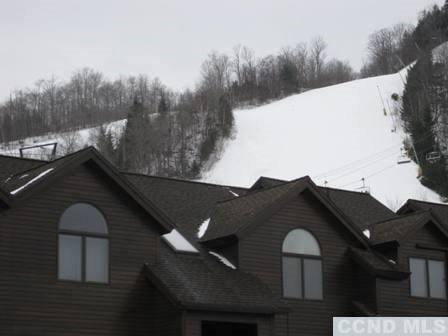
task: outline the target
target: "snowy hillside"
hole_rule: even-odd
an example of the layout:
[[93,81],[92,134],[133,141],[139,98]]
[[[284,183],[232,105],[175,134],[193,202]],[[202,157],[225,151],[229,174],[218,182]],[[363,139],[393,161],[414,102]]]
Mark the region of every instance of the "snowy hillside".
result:
[[[15,156],[19,156],[19,148],[34,146],[42,146],[31,149],[24,150],[24,155],[29,158],[40,159],[47,159],[50,157],[52,148],[49,144],[57,142],[57,155],[58,157],[94,144],[93,137],[99,128],[100,127],[92,127],[61,133],[51,134],[23,139],[19,141],[11,142],[7,144],[0,144],[0,154]],[[103,125],[107,128],[105,129],[111,131],[113,135],[120,135],[127,119],[123,119]]]
[[409,198],[421,199],[431,201],[439,201],[438,195],[421,185],[417,177],[418,166],[412,162],[398,165],[397,161],[405,136],[400,126],[398,114],[399,103],[395,102],[391,97],[395,92],[401,96],[404,86],[403,81],[406,77],[406,69],[400,73],[390,75],[358,80],[294,95],[273,103],[252,109],[243,109],[235,111],[236,135],[226,143],[220,157],[211,170],[204,172],[203,181],[236,185],[249,186],[260,176],[267,176],[290,180],[306,175],[310,175],[317,184],[340,188],[355,190],[362,190],[364,177],[366,187],[370,188],[372,194],[388,206],[395,208]]

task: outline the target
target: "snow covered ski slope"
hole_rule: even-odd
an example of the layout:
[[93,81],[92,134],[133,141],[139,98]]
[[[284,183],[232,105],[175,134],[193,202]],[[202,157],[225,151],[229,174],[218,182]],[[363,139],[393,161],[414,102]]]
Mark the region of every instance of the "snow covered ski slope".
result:
[[291,96],[276,102],[255,108],[236,110],[235,115],[236,130],[233,138],[227,141],[218,160],[209,171],[203,172],[203,180],[211,182],[247,186],[251,185],[260,175],[290,180],[307,174],[319,185],[362,191],[363,179],[366,187],[370,188],[371,194],[394,209],[409,198],[421,199],[431,201],[439,201],[438,195],[421,185],[417,177],[418,166],[414,163],[396,164],[405,136],[401,128],[399,117],[399,104],[391,96],[395,93],[401,96],[404,86],[403,81],[406,77],[406,69],[400,73],[352,81]]

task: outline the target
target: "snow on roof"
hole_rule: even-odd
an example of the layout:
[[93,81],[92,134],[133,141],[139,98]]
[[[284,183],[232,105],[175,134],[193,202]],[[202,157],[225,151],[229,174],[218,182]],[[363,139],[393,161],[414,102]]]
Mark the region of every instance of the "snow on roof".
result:
[[198,238],[202,238],[207,230],[210,222],[210,218],[208,218],[203,222],[202,222],[198,229],[197,236]]
[[237,197],[239,197],[239,194],[236,193],[231,190],[228,191],[234,196]]
[[363,231],[364,236],[365,236],[370,239],[370,231],[371,230],[367,229]]
[[221,255],[215,252],[211,251],[209,251],[209,253],[219,259],[219,261],[225,265],[226,266],[232,269],[236,270],[237,268],[236,266],[231,263],[228,259]]
[[51,172],[54,168],[49,168],[27,182],[27,183],[20,187],[10,192],[11,195],[14,195],[21,191],[44,176]]
[[169,233],[161,236],[174,250],[180,252],[198,253],[198,250],[182,235],[175,229],[174,229]]

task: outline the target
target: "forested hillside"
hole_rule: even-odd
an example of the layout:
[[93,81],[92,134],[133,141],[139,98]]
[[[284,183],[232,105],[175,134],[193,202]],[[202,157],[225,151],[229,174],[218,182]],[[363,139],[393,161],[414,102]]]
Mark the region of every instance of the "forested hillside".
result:
[[443,43],[433,50],[435,44],[448,40],[448,1],[442,9],[435,7],[430,11],[423,13],[414,33],[419,49],[417,63],[410,69],[403,97],[402,118],[405,123],[406,130],[410,135],[410,143],[407,144],[408,150],[412,155],[413,159],[419,164],[422,183],[448,198],[448,176],[447,171],[448,137],[448,43]]
[[105,127],[96,128],[90,141],[122,169],[138,172],[174,176],[195,177],[201,167],[219,147],[220,142],[231,134],[233,120],[232,109],[236,106],[256,105],[309,89],[352,80],[355,75],[348,62],[328,58],[326,54],[326,43],[318,36],[308,44],[301,43],[293,47],[286,47],[276,54],[258,58],[249,47],[236,46],[231,55],[215,52],[210,53],[201,66],[199,80],[194,89],[177,92],[168,88],[158,79],[150,79],[144,75],[124,77],[114,80],[107,79],[102,73],[87,68],[76,71],[67,82],[59,81],[54,78],[38,81],[33,88],[12,92],[9,100],[0,105],[0,142],[11,152],[19,145],[15,142],[9,147],[5,144],[21,139],[49,134],[63,133],[69,137],[69,144],[63,144],[65,154],[85,145],[85,141],[78,141],[73,130],[97,126],[121,119],[128,119],[122,133],[112,132]]

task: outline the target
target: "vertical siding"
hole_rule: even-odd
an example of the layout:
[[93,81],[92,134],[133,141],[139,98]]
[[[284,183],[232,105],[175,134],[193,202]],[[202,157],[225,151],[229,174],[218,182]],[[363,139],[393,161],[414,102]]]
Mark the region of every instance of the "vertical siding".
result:
[[[159,236],[155,229],[155,224],[137,208],[133,206],[132,201],[99,172],[82,166],[70,175],[44,191],[38,196],[28,200],[22,205],[3,213],[0,218],[0,335],[149,335],[154,328],[154,318],[156,311],[157,294],[142,274],[142,263],[154,261],[157,256]],[[110,233],[110,284],[104,285],[57,281],[57,255],[58,221],[61,214],[70,204],[80,201],[89,202],[101,209],[107,219]]]
[[305,228],[312,232],[321,244],[323,260],[323,290],[324,300],[320,301],[289,299],[285,300],[292,310],[287,317],[278,317],[276,321],[276,329],[279,335],[284,335],[285,331],[289,330],[289,335],[326,335],[332,333],[332,316],[351,316],[351,302],[353,297],[354,279],[354,273],[353,266],[347,254],[349,244],[357,245],[358,244],[345,227],[332,216],[312,195],[306,192],[287,204],[266,222],[259,226],[251,234],[240,241],[240,268],[257,275],[269,286],[275,295],[282,296],[282,287],[281,250],[284,237],[292,230],[298,228]]
[[[448,305],[446,300],[431,299],[423,298],[414,298],[410,296],[410,280],[397,281],[382,279],[377,279],[378,293],[379,315],[396,316],[448,316]],[[448,248],[448,244],[447,240],[443,239],[441,233],[430,223],[417,233],[401,247],[399,249],[399,264],[409,272],[408,260],[409,256],[430,258],[446,260],[446,253],[438,251],[416,248],[416,244],[423,244],[438,247]]]

